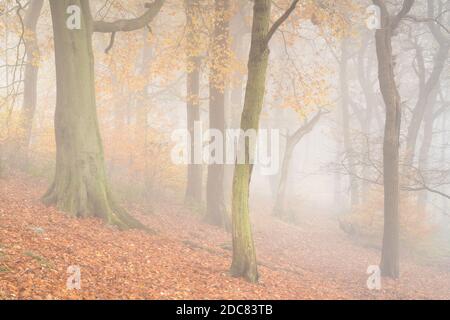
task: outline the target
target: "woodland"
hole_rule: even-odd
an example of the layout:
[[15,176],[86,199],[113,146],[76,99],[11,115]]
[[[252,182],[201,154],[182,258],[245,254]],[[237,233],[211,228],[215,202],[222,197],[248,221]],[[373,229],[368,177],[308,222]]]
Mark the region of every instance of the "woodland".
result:
[[0,0],[0,299],[450,299],[450,129],[450,0],[135,0]]

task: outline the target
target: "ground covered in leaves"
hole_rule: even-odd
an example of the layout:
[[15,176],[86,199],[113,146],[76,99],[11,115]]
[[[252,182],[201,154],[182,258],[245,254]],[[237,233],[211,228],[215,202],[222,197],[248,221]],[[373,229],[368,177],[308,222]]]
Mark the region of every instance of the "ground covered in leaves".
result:
[[[260,266],[260,283],[254,284],[229,276],[228,270],[231,259],[230,235],[218,229],[207,225],[180,206],[171,204],[155,205],[150,215],[142,209],[131,209],[130,212],[156,232],[152,235],[141,231],[119,231],[95,219],[74,219],[41,204],[39,199],[45,189],[45,184],[19,175],[0,180],[0,299],[387,299],[450,299],[450,267],[418,263],[406,258],[402,259],[402,278],[396,281],[383,278],[381,291],[371,291],[366,288],[367,267],[379,263],[379,250],[358,245],[339,229],[336,217],[324,214],[310,214],[303,224],[293,226],[274,219],[255,208],[253,218],[258,259]],[[81,290],[68,290],[66,286],[68,266],[79,266],[81,271]]]

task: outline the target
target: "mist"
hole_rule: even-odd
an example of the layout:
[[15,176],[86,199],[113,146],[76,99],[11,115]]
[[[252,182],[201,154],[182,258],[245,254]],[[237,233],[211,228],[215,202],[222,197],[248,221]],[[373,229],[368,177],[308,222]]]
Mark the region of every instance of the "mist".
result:
[[450,299],[450,71],[450,1],[441,0],[414,1],[304,0],[158,0],[148,3],[136,0],[0,0],[0,299],[97,299],[194,300],[226,299],[313,300],[346,299]]

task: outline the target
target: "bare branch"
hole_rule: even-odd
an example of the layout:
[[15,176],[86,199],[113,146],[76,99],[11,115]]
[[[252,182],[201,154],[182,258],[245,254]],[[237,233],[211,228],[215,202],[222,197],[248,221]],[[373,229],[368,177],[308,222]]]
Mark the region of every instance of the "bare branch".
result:
[[277,30],[287,19],[290,15],[295,9],[299,1],[300,0],[293,0],[293,1],[290,6],[283,14],[280,18],[276,20],[270,29],[268,33],[265,41],[266,45],[267,46],[271,39],[274,34]]
[[131,19],[122,19],[114,21],[115,22],[96,21],[93,22],[93,32],[107,33],[120,32],[120,31],[127,32],[137,30],[143,28],[153,21],[153,20],[159,12],[164,4],[164,0],[155,0],[153,3],[144,5],[148,10],[141,16],[137,18]]

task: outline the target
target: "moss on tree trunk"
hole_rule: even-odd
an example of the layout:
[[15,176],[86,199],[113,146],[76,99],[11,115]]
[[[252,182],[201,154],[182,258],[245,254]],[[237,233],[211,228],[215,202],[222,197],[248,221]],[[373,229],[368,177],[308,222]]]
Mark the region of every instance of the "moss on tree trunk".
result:
[[[252,166],[249,160],[255,146],[251,146],[247,140],[245,146],[246,164],[236,164],[233,182],[232,201],[232,217],[233,257],[231,269],[231,273],[235,276],[242,276],[252,282],[256,282],[258,278],[256,255],[253,241],[249,211],[249,188],[252,171]],[[248,67],[248,76],[243,111],[241,119],[241,129],[245,131],[249,129],[258,130],[260,114],[262,109],[265,89],[266,74],[267,70],[269,53],[267,46],[267,38],[270,20],[271,0],[256,0],[254,5],[253,16],[252,36]]]
[[[115,203],[106,176],[102,142],[100,135],[96,109],[94,75],[94,61],[92,47],[92,25],[89,18],[89,2],[85,0],[74,1],[64,0],[51,0],[50,4],[53,24],[57,83],[57,98],[55,114],[56,158],[56,170],[54,180],[43,199],[44,203],[51,205],[56,205],[58,209],[77,217],[86,217],[93,216],[98,217],[122,229],[143,227],[139,222],[130,216]],[[66,10],[69,5],[78,5],[81,9],[81,29],[69,30],[66,25]]]

